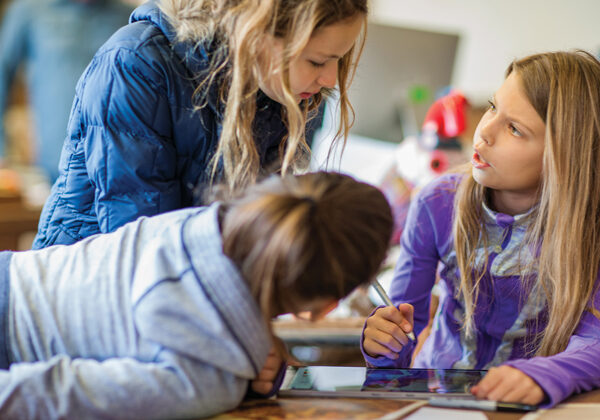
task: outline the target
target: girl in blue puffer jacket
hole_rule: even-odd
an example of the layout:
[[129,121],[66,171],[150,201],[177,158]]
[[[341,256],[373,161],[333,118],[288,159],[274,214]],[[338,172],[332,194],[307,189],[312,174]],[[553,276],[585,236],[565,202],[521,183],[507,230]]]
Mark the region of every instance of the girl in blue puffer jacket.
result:
[[347,137],[351,112],[346,92],[361,49],[367,11],[367,0],[311,0],[307,1],[259,0],[162,0],[149,2],[135,10],[128,25],[116,32],[96,54],[78,83],[59,166],[59,176],[44,207],[33,247],[41,248],[54,244],[71,244],[95,233],[110,232],[142,215],[152,215],[205,202],[212,185],[219,182],[234,190],[247,186],[266,174],[276,172],[284,173],[307,167],[309,150],[305,137],[307,122],[317,111],[323,99],[334,87],[338,87],[340,124],[335,143]]

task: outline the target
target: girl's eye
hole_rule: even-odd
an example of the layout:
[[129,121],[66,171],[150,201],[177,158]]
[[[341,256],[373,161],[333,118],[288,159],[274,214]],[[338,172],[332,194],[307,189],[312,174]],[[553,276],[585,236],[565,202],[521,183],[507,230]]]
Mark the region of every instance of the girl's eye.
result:
[[509,127],[510,133],[516,136],[521,137],[521,132],[512,124],[510,124]]
[[326,64],[325,63],[321,63],[310,60],[309,59],[310,64],[315,67],[322,67]]
[[491,111],[494,112],[496,111],[496,107],[493,101],[492,100],[488,100],[489,107],[487,108]]

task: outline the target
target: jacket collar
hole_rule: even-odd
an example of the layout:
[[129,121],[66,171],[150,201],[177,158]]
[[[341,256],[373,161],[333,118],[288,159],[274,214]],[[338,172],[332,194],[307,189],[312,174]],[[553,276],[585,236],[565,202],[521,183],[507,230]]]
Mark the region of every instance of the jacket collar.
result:
[[200,213],[191,217],[182,224],[181,233],[183,244],[199,283],[235,336],[254,366],[257,374],[260,370],[271,347],[270,335],[263,316],[246,282],[241,276],[240,272],[230,259],[224,255],[218,216],[219,203],[215,203]]
[[485,202],[482,203],[483,211],[483,216],[487,224],[495,224],[501,228],[505,228],[511,226],[518,228],[526,229],[530,221],[529,216],[533,213],[534,209],[533,208],[522,214],[512,216],[504,213],[499,212],[492,210]]

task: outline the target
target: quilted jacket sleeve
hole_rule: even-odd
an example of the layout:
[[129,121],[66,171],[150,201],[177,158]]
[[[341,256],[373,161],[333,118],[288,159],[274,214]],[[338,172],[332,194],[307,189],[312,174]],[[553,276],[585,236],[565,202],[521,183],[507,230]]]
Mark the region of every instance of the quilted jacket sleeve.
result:
[[142,215],[154,215],[181,207],[180,181],[177,175],[177,155],[171,136],[173,123],[169,94],[165,49],[150,42],[130,49],[123,47],[97,54],[78,88],[78,102],[74,105],[78,110],[87,171],[94,188],[94,204],[100,231],[109,232]]

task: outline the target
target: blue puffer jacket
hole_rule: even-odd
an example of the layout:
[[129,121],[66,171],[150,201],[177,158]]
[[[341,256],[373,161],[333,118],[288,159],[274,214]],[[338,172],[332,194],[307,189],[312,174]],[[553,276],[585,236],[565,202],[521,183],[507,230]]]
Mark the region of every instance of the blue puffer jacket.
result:
[[[175,33],[154,3],[150,2],[136,9],[131,16],[129,24],[115,33],[97,53],[79,81],[59,165],[60,174],[43,209],[33,248],[37,249],[56,244],[69,244],[100,232],[110,232],[142,215],[152,215],[197,204],[196,199],[209,183],[211,169],[209,163],[216,149],[221,128],[222,108],[217,101],[216,88],[209,96],[208,105],[199,111],[193,111],[192,96],[195,88],[194,77],[206,68],[206,50],[202,47],[194,48],[175,41]],[[278,158],[278,146],[286,131],[281,115],[281,105],[259,93],[254,129],[262,167],[270,167]]]

